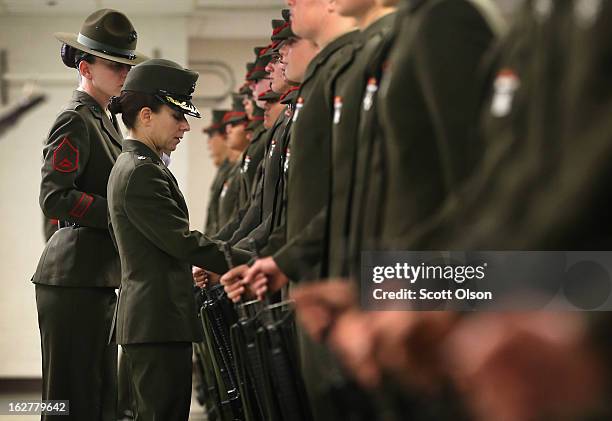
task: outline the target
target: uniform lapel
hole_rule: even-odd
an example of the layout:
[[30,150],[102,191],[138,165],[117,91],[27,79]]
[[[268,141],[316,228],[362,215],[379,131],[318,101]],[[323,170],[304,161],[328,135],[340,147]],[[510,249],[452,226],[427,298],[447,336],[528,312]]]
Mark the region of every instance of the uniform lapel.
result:
[[96,108],[93,114],[100,123],[102,128],[108,135],[111,140],[116,146],[121,147],[122,142],[122,138],[118,130],[114,127],[112,123],[106,114],[106,113]]
[[[82,91],[76,90],[73,96],[74,100],[87,106],[90,110],[92,115],[98,123],[100,127],[107,135],[113,145],[121,150],[123,141],[123,138],[119,130],[113,124],[106,114],[101,108],[99,104],[88,94]],[[117,150],[116,154],[115,158],[119,155]]]

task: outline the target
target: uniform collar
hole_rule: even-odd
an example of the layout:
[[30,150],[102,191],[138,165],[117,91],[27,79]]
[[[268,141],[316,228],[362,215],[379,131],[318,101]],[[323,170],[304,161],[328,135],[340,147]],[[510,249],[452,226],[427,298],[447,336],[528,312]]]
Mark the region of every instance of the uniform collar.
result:
[[423,4],[427,2],[429,0],[408,0],[407,2],[408,6],[408,10],[411,12],[418,8]]
[[252,137],[250,143],[254,143],[255,142],[261,138],[263,133],[267,130],[263,125],[262,123],[261,125],[254,129],[252,133]]
[[98,102],[91,96],[87,93],[76,89],[73,93],[73,100],[87,106],[92,110],[100,114],[103,112],[102,108]]
[[112,121],[108,114],[104,111],[98,102],[94,98],[84,91],[75,90],[73,94],[73,101],[84,105],[90,109],[94,117],[99,120],[112,141],[115,142],[117,146],[121,147],[122,137],[120,130],[116,121]]
[[229,159],[226,158],[221,164],[219,167],[219,171],[223,171],[227,170],[230,166],[231,165]]
[[360,31],[356,29],[355,30],[351,30],[339,36],[325,46],[315,57],[308,66],[301,87],[315,73],[317,68],[325,62],[332,54],[345,45],[350,43],[354,40],[359,37]]
[[139,155],[151,158],[155,163],[163,164],[161,158],[151,149],[146,145],[138,140],[130,139],[125,139],[123,142],[123,146],[122,148],[123,152],[133,152]]
[[367,38],[380,32],[392,27],[394,20],[395,20],[396,12],[391,12],[381,17],[372,23],[367,27],[363,31],[363,35]]

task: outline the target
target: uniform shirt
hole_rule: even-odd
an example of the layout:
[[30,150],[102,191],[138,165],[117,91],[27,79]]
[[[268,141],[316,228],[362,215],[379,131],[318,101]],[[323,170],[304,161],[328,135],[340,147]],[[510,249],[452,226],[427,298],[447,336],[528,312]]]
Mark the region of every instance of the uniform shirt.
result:
[[114,163],[121,150],[122,138],[117,128],[99,104],[89,94],[77,90],[68,104],[58,115],[48,135],[43,152],[43,165],[41,171],[40,204],[45,216],[75,225],[58,230],[47,243],[32,281],[41,284],[66,286],[101,287],[118,287],[120,278],[119,259],[108,232],[106,189],[108,178]]
[[[125,140],[124,149],[110,175],[108,186],[109,209],[112,233],[121,258],[121,287],[115,320],[117,343],[123,344],[202,340],[201,329],[193,296],[193,281],[190,266],[195,265],[217,273],[224,273],[228,268],[224,255],[218,244],[199,232],[190,230],[187,206],[175,178],[156,153],[139,141]],[[250,256],[237,252],[234,256],[237,262],[246,262]]]

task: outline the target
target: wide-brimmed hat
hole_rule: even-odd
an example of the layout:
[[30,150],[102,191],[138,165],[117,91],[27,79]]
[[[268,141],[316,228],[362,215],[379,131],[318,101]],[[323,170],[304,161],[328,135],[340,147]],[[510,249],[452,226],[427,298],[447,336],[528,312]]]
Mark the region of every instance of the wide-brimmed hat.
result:
[[185,114],[195,117],[200,118],[201,116],[198,110],[191,101],[199,73],[184,68],[178,64],[169,60],[161,59],[150,59],[138,65],[131,69],[127,76],[122,90],[126,91],[141,92],[153,95],[169,106]]
[[137,33],[128,18],[123,13],[110,9],[101,9],[88,16],[84,22],[78,34],[61,32],[55,33],[54,36],[60,41],[78,50],[112,61],[132,65],[137,65],[148,58],[135,50],[137,42]]

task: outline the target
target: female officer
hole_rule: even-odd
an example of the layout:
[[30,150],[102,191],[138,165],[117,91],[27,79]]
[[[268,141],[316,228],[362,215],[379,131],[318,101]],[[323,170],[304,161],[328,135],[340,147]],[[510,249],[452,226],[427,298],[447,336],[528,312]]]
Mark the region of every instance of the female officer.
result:
[[[190,230],[186,203],[175,178],[160,158],[165,150],[173,152],[190,126],[183,115],[201,117],[191,100],[198,74],[167,60],[151,59],[133,68],[127,78],[120,98],[112,99],[111,108],[112,112],[120,112],[129,134],[123,145],[123,151],[112,170],[108,185],[109,212],[113,235],[120,254],[122,277],[114,329],[117,341],[123,347],[134,393],[136,420],[187,420],[190,406],[192,342],[201,341],[201,329],[198,325],[190,265],[196,265],[217,273],[224,273],[228,268],[224,255],[217,244],[199,232]],[[233,257],[237,263],[248,261],[248,254],[236,253]]]
[[[40,203],[45,216],[59,220],[60,228],[47,243],[32,281],[35,285],[43,364],[43,400],[68,400],[70,416],[60,419],[81,420],[114,420],[117,396],[116,383],[117,348],[107,344],[116,299],[115,290],[120,280],[119,260],[108,231],[106,187],[111,168],[120,152],[122,140],[116,121],[107,114],[107,105],[111,96],[119,94],[130,67],[144,59],[135,51],[137,34],[125,14],[109,9],[96,11],[86,19],[78,34],[58,33],[54,35],[62,42],[61,57],[65,65],[79,71],[79,85],[70,101],[59,114],[50,131],[44,147]],[[53,419],[43,415],[43,420]]]

